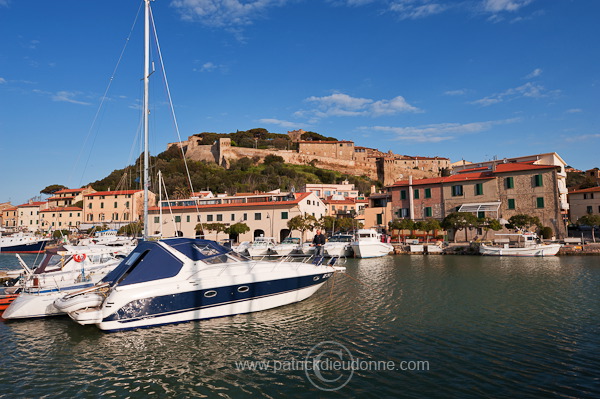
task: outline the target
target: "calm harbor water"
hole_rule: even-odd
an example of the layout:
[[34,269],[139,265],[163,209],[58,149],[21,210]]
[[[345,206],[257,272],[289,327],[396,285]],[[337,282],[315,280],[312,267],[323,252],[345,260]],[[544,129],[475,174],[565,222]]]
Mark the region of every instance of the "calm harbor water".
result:
[[[346,275],[338,274],[305,302],[258,313],[154,328],[107,334],[91,326],[79,326],[66,317],[0,323],[0,341],[3,345],[3,365],[0,369],[0,397],[145,397],[152,394],[168,398],[265,396],[270,397],[474,397],[600,397],[600,257],[502,258],[471,256],[413,256],[405,255],[365,260],[348,259]],[[311,349],[325,342],[348,351],[357,364],[394,364],[394,368],[349,370],[336,381],[326,383],[296,366],[316,352]],[[0,269],[15,268],[14,255],[0,255]],[[259,361],[270,368],[263,370],[239,369]],[[330,373],[321,376],[332,381],[337,375]]]

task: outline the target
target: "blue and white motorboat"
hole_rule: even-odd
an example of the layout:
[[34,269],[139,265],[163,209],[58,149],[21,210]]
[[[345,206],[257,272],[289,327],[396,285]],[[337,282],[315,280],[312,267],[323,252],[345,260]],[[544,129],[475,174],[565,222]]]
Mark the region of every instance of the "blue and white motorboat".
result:
[[19,232],[8,236],[0,236],[0,252],[5,253],[39,253],[43,252],[46,244],[53,239],[48,238],[44,238],[30,234]]
[[342,267],[287,261],[252,261],[213,241],[187,238],[175,238],[158,241],[147,241],[140,243],[126,259],[93,288],[70,294],[56,301],[54,306],[68,313],[71,318],[82,325],[93,324],[106,331],[115,331],[256,312],[301,301],[311,296],[338,270],[346,270]]

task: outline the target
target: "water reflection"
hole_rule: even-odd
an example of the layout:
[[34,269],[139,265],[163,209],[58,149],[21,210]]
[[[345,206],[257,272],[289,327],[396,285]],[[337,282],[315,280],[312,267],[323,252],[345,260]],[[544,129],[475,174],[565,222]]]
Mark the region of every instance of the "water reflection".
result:
[[251,314],[123,332],[106,334],[91,326],[79,326],[66,317],[5,323],[0,324],[0,336],[5,347],[5,364],[0,373],[0,390],[7,397],[71,396],[144,397],[152,394],[164,397],[236,397],[252,395],[272,397],[290,396],[297,397],[331,396],[311,386],[302,371],[243,371],[236,369],[235,362],[269,360],[303,360],[313,346],[323,341],[332,340],[347,346],[355,357],[365,360],[427,360],[431,367],[427,372],[390,371],[382,372],[357,371],[344,389],[332,396],[360,395],[369,397],[496,396],[585,396],[597,389],[600,314],[599,303],[600,270],[592,258],[559,257],[540,260],[451,256],[396,256],[377,259],[348,260],[347,275],[337,275],[308,300],[292,305]]

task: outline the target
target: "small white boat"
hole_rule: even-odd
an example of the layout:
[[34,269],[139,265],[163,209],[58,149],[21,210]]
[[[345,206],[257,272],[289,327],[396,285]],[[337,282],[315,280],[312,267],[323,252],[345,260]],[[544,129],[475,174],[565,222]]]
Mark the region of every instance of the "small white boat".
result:
[[353,240],[353,235],[349,234],[336,234],[331,236],[323,247],[323,249],[325,256],[334,257],[347,257],[353,255],[351,244]]
[[239,244],[239,245],[236,246],[232,246],[232,250],[238,253],[238,254],[247,256],[248,254],[248,249],[251,243],[252,242],[247,241],[244,241]]
[[275,246],[274,238],[270,237],[256,237],[254,241],[250,245],[247,250],[250,257],[268,256],[273,253],[273,250]]
[[312,243],[308,242],[305,242],[300,249],[301,253],[305,255],[314,255],[316,248]]
[[95,244],[100,245],[117,246],[126,245],[130,245],[135,246],[137,242],[136,238],[124,236],[117,235],[117,230],[111,229],[96,232],[92,237],[82,239],[78,243],[78,245],[93,245]]
[[287,237],[279,244],[274,246],[273,249],[276,254],[280,256],[285,256],[298,251],[301,249],[301,242],[300,238],[294,237]]
[[522,234],[504,234],[523,237],[524,241],[520,242],[513,246],[509,244],[504,244],[500,246],[495,246],[480,244],[479,251],[481,255],[495,256],[536,257],[555,256],[562,246],[562,244],[554,243],[547,244],[539,242],[538,236],[534,233],[526,233]]
[[381,257],[389,254],[394,249],[392,245],[381,241],[381,234],[373,229],[361,229],[356,232],[355,239],[351,244],[351,246],[355,257],[360,258],[366,258]]
[[123,258],[130,253],[134,247],[82,246],[66,246],[51,250],[48,250],[44,259],[39,267],[32,272],[29,268],[25,269],[22,281],[18,282],[14,287],[9,287],[5,290],[12,290],[19,294],[5,311],[2,317],[6,319],[19,319],[52,316],[66,313],[54,306],[54,301],[69,293],[93,286],[103,278],[118,265]]

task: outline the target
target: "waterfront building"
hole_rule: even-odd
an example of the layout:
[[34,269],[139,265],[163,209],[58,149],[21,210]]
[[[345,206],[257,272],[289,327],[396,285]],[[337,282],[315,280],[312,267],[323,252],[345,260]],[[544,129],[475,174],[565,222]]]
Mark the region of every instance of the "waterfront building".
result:
[[586,170],[585,173],[586,177],[588,177],[595,181],[597,185],[600,185],[600,169],[598,168],[592,168],[594,169]]
[[[98,191],[83,195],[83,219],[82,228],[87,228],[106,225],[111,228],[117,228],[140,220],[143,215],[143,203],[144,195],[143,190],[122,190],[118,191]],[[154,206],[156,202],[155,193],[149,192],[148,200],[149,206]]]
[[392,194],[389,190],[382,193],[372,193],[368,198],[368,205],[364,210],[364,228],[373,228],[385,233],[389,227],[389,223],[393,220]]
[[2,225],[5,230],[15,231],[18,224],[18,208],[14,206],[6,207],[2,210]]
[[585,215],[600,215],[600,187],[589,188],[571,191],[568,196],[569,197],[570,211],[570,220],[572,223],[576,223],[578,219]]
[[72,206],[64,206],[62,207],[53,207],[40,210],[40,228],[45,231],[64,230],[77,231],[83,220],[83,208]]
[[68,207],[73,205],[83,200],[83,196],[87,194],[95,192],[95,191],[91,186],[87,186],[87,187],[75,189],[64,189],[56,191],[47,199],[49,208],[53,208]]
[[[563,204],[560,198],[560,167],[552,165],[538,165],[530,163],[509,163],[493,163],[487,166],[472,165],[471,169],[464,169],[453,175],[446,177],[399,181],[387,188],[391,193],[394,218],[409,218],[415,220],[423,220],[430,218],[441,220],[452,212],[470,212],[481,218],[488,217],[497,219],[506,224],[509,218],[518,214],[526,214],[538,217],[544,226],[550,226],[557,237],[564,237],[566,232],[565,221],[563,217]],[[482,236],[483,230],[472,230],[470,236]],[[490,231],[488,237],[494,236]]]
[[359,198],[359,191],[356,189],[354,184],[350,184],[346,179],[342,184],[307,184],[303,187],[301,191],[306,192],[313,192],[318,197],[324,200],[331,197],[354,198]]
[[[201,230],[196,231],[196,226],[200,223],[204,225],[212,223],[221,223],[228,226],[238,223],[244,223],[250,228],[249,232],[231,238],[240,241],[251,241],[256,237],[274,237],[276,241],[281,241],[289,235],[300,237],[300,231],[290,231],[287,225],[288,221],[297,215],[313,215],[317,220],[326,214],[326,205],[313,193],[282,193],[278,191],[267,193],[229,195],[218,195],[212,198],[163,201],[157,206],[149,209],[150,218],[149,222],[151,234],[166,237],[180,236],[185,237],[195,237],[199,235],[209,239],[221,239],[228,238],[226,234],[207,230],[203,225]],[[313,232],[307,232],[305,239],[311,239]]]
[[22,204],[17,206],[18,210],[18,229],[33,232],[41,229],[40,218],[40,211],[48,208],[48,201],[29,201],[28,203]]

